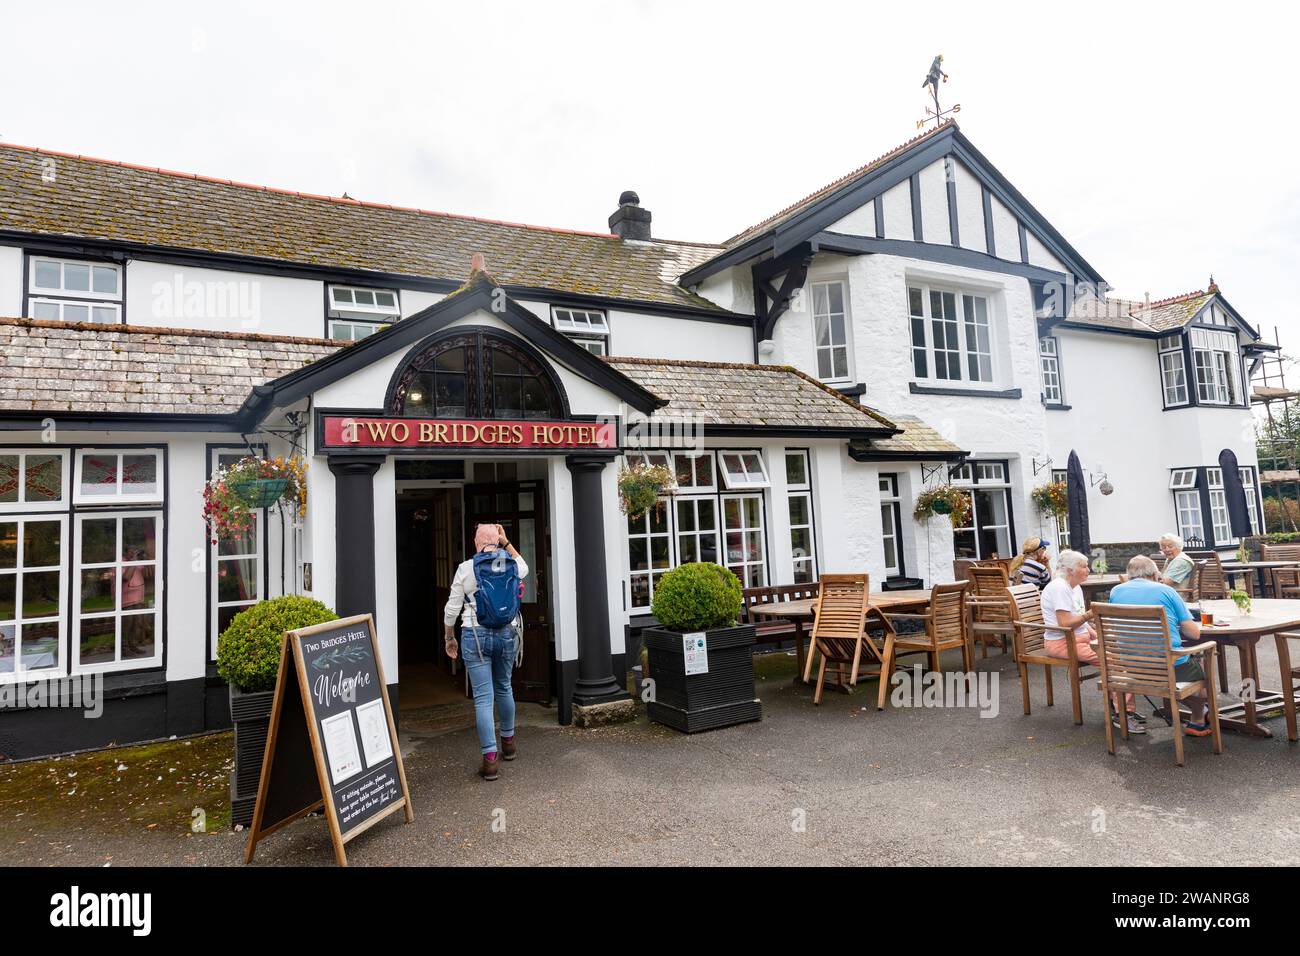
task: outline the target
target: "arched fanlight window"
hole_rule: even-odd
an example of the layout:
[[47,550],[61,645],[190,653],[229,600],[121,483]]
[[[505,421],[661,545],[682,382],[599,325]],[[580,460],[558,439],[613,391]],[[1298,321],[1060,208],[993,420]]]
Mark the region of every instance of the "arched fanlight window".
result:
[[440,338],[414,353],[395,375],[387,405],[389,414],[439,418],[504,419],[552,419],[568,417],[565,399],[559,383],[539,358],[518,344],[488,331],[457,332]]

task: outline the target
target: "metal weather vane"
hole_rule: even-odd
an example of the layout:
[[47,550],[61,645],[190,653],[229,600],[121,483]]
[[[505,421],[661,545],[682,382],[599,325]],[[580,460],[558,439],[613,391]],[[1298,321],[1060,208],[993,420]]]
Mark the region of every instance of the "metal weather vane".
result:
[[943,57],[941,53],[935,57],[925,78],[922,85],[923,89],[929,88],[933,103],[933,107],[927,106],[926,111],[927,116],[916,123],[918,129],[924,128],[926,124],[932,121],[938,126],[948,117],[959,112],[961,108],[959,103],[946,110],[941,108],[938,93],[940,82],[947,83],[949,76],[941,69]]

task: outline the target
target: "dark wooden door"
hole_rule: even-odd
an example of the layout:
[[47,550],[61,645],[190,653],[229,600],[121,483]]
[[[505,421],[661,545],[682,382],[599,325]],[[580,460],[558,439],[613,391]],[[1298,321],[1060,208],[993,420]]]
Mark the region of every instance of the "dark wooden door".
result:
[[546,488],[543,480],[465,485],[465,540],[471,549],[475,530],[478,523],[497,523],[503,526],[508,537],[528,565],[529,574],[525,581],[522,609],[524,628],[524,660],[522,666],[514,671],[513,685],[516,699],[548,704],[552,696],[551,680],[552,666],[550,647],[551,632],[547,575],[550,551],[546,504]]

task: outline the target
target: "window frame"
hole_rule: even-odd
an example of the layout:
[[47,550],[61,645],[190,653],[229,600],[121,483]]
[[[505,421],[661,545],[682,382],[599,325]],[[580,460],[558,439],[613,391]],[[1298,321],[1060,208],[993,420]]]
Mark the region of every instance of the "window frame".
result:
[[[783,454],[783,463],[787,476],[787,516],[791,539],[791,554],[792,570],[795,584],[811,584],[819,579],[819,563],[817,557],[816,517],[814,507],[811,456],[808,450],[786,448]],[[790,458],[801,458],[803,462],[804,482],[792,482],[788,480]],[[790,504],[796,499],[806,500],[807,523],[796,524]],[[810,547],[802,557],[795,554],[795,531],[806,531]],[[805,565],[811,576],[805,580],[800,580],[800,567]]]
[[[268,509],[262,508],[255,511],[255,528],[257,552],[251,555],[219,555],[219,544],[213,542],[210,534],[206,536],[208,550],[206,567],[207,631],[209,650],[209,663],[216,660],[219,637],[219,622],[221,609],[243,605],[251,606],[269,595],[269,568],[267,542],[268,525],[267,521]],[[258,588],[258,598],[252,601],[219,601],[219,571],[221,562],[230,562],[251,559],[257,560],[257,571],[255,578]],[[216,473],[223,456],[246,457],[253,454],[266,455],[265,445],[250,449],[246,447],[207,445],[207,475],[209,479]]]
[[[0,684],[20,683],[67,676],[70,667],[68,637],[70,625],[70,608],[66,603],[69,586],[70,565],[69,512],[47,512],[0,515],[0,524],[16,523],[16,551],[14,568],[0,570],[0,578],[13,574],[15,589],[14,598],[15,606],[13,619],[5,618],[0,627],[12,625],[16,627],[14,651],[14,671],[0,674]],[[58,662],[55,667],[26,669],[22,666],[22,627],[27,624],[37,624],[56,622],[58,629]],[[28,621],[23,615],[22,577],[28,573],[48,573],[57,571],[60,576],[58,587],[60,600],[57,614],[37,616]],[[59,525],[60,545],[60,559],[57,567],[41,565],[28,568],[24,566],[25,526],[32,522],[51,522]]]
[[[906,576],[906,566],[902,545],[902,523],[900,485],[900,474],[896,472],[879,472],[877,476],[880,495],[882,518],[882,559],[887,581],[890,577]],[[886,539],[891,539],[895,555],[895,565],[890,565],[884,543]],[[892,526],[892,533],[886,531],[885,514]]]
[[[1041,393],[1041,400],[1047,407],[1061,407],[1065,403],[1059,338],[1050,335],[1038,338]],[[1049,396],[1049,363],[1051,367],[1050,374],[1055,380],[1055,398]],[[1050,351],[1045,351],[1043,346],[1049,342],[1051,346]]]
[[[23,315],[46,322],[50,319],[40,319],[33,313],[36,304],[55,304],[59,306],[59,318],[52,321],[71,322],[82,321],[65,319],[63,313],[65,305],[80,305],[88,308],[87,324],[109,325],[125,323],[125,289],[127,276],[124,264],[104,259],[59,256],[24,250],[25,261],[23,277]],[[92,288],[84,291],[67,289],[64,283],[65,268],[67,264],[87,266],[90,270],[89,281]],[[54,288],[37,285],[36,276],[38,263],[57,263],[60,268],[60,287]],[[116,274],[116,292],[108,293],[93,291],[95,268],[109,269]],[[96,322],[93,309],[97,308],[112,308],[116,318],[110,322]]]
[[[85,446],[76,448],[74,473],[72,479],[72,505],[80,507],[127,505],[161,505],[165,500],[166,482],[164,452],[162,446],[133,447],[129,446]],[[81,490],[84,457],[88,455],[113,455],[118,458],[117,479],[118,493],[112,496],[84,495]],[[121,492],[124,475],[120,460],[125,456],[140,457],[151,454],[155,459],[156,493],[125,494]]]
[[[550,310],[551,326],[588,351],[601,356],[611,354],[611,329],[608,314],[603,310],[563,305],[552,305]],[[601,351],[597,352],[587,346],[600,343]],[[585,321],[579,322],[574,319],[575,314],[585,316]]]
[[[721,494],[721,564],[736,574],[740,581],[742,589],[769,586],[769,551],[767,539],[766,496],[761,490]],[[744,560],[732,563],[726,537],[731,533],[741,534],[743,550],[748,536],[756,534],[760,544],[761,554],[758,560]],[[727,525],[727,505],[728,501],[736,501],[743,524],[734,530]],[[752,500],[757,502],[758,525],[754,527],[745,522],[745,503]],[[761,571],[760,580],[754,583],[749,582],[748,569],[755,567]]]
[[[81,609],[83,564],[80,550],[74,552],[69,563],[71,578],[69,617],[70,673],[75,675],[156,669],[163,666],[165,658],[165,630],[166,518],[165,507],[161,505],[153,508],[131,509],[80,510],[72,514],[75,539],[79,549],[83,539],[82,526],[88,520],[113,520],[116,524],[116,559],[112,562],[91,562],[89,569],[113,567],[116,572],[115,585],[117,592],[114,611],[110,614],[94,612],[86,616]],[[110,618],[115,621],[115,656],[113,661],[82,664],[80,626],[83,620],[102,620]],[[155,521],[155,557],[150,561],[125,562],[121,555],[122,523],[126,518],[148,517]],[[122,608],[121,595],[124,584],[123,567],[142,567],[151,565],[154,569],[154,605],[152,609],[132,611]],[[144,617],[153,614],[155,652],[151,657],[125,659],[121,656],[122,622],[126,617]]]
[[[996,292],[980,290],[950,283],[908,278],[905,283],[911,379],[916,383],[939,387],[997,390],[1005,376],[1000,354],[1001,339]],[[972,327],[978,328],[978,323],[969,322],[966,304],[968,300],[984,302],[984,316],[988,339],[986,352],[973,347],[971,340]],[[954,328],[944,331],[944,348],[937,349],[933,304],[935,295],[952,297],[953,312],[950,320],[945,309],[938,322]],[[989,378],[970,378],[971,361],[985,355],[988,360]],[[945,370],[951,371],[955,366],[958,376],[939,377],[937,358],[943,352]],[[921,314],[914,312],[912,297],[914,291],[920,294]],[[918,372],[917,352],[924,353],[924,373]],[[917,342],[917,320],[921,321],[922,345]],[[972,306],[972,315],[978,318],[978,310]],[[955,346],[949,338],[956,334]]]
[[[724,491],[743,492],[770,488],[771,483],[762,451],[758,449],[728,449],[717,449],[718,469]],[[754,473],[750,469],[745,460],[745,455],[752,455],[756,457],[759,467],[759,476],[756,481],[753,477]],[[738,471],[728,467],[727,458],[739,458],[741,467]],[[735,480],[733,474],[743,475],[744,480]]]
[[[1012,487],[1009,459],[969,459],[948,471],[951,483],[969,494],[971,507],[970,525],[953,529],[955,550],[957,535],[971,533],[975,551],[974,560],[986,560],[989,556],[983,553],[981,535],[987,529],[1006,529],[1008,553],[1001,557],[1011,557],[1015,554],[1016,542],[1014,512],[1011,495]],[[1006,524],[984,524],[975,491],[990,490],[1001,492],[1006,515]],[[984,469],[999,468],[1002,478],[994,478],[980,474]]]
[[[853,344],[852,312],[849,296],[849,283],[847,277],[834,277],[809,281],[809,304],[813,341],[813,374],[821,383],[832,384],[854,383],[856,377]],[[843,311],[838,313],[830,309],[830,297],[828,292],[826,319],[829,344],[824,346],[818,342],[818,327],[817,294],[818,287],[839,286]],[[833,341],[832,316],[840,314],[845,341],[839,344]],[[845,354],[845,374],[841,376],[834,375],[834,359],[836,352],[842,350]],[[821,376],[820,359],[823,351],[829,351],[831,358],[830,370],[832,374],[827,377]]]
[[[1224,407],[1240,407],[1242,392],[1240,362],[1241,356],[1240,343],[1234,330],[1218,327],[1209,328],[1192,326],[1188,334],[1198,405]],[[1227,341],[1231,340],[1232,348],[1221,348]]]
[[[69,447],[14,446],[16,447],[0,447],[0,457],[18,456],[19,501],[0,503],[0,515],[38,513],[65,511],[69,509],[70,501],[69,496],[71,489],[71,458]],[[59,456],[62,460],[61,490],[59,499],[55,501],[41,501],[29,502],[22,499],[26,484],[26,458],[33,455],[38,456]]]
[[[1183,336],[1180,332],[1162,337],[1157,341],[1158,363],[1164,407],[1168,409],[1188,406],[1192,403],[1187,364],[1187,354]],[[1176,362],[1175,368],[1170,362]]]
[[[401,289],[392,287],[366,286],[326,282],[325,287],[325,337],[331,340],[357,342],[366,338],[401,320]],[[358,290],[375,294],[391,294],[395,305],[390,309],[376,305],[372,306],[358,305],[355,301],[355,294]],[[345,326],[353,330],[368,329],[365,335],[353,335],[339,338],[335,328]],[[346,291],[353,295],[354,302],[340,303],[335,294],[340,291]]]

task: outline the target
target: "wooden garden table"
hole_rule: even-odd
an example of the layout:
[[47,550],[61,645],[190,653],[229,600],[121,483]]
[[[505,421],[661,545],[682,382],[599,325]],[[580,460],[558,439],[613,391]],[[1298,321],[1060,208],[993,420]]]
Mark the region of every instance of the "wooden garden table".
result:
[[[1254,599],[1250,614],[1242,613],[1231,600],[1211,600],[1199,602],[1199,609],[1213,613],[1216,626],[1202,626],[1202,639],[1212,639],[1219,645],[1221,655],[1230,645],[1238,651],[1242,681],[1253,681],[1254,693],[1245,695],[1241,701],[1220,709],[1220,720],[1223,727],[1254,736],[1271,737],[1273,733],[1258,723],[1260,715],[1273,716],[1284,707],[1284,694],[1291,694],[1293,702],[1299,700],[1292,688],[1289,673],[1289,649],[1279,633],[1300,628],[1300,599]],[[1261,686],[1256,650],[1258,640],[1270,635],[1277,641],[1283,688],[1282,692],[1266,690]],[[1225,672],[1221,666],[1219,673],[1222,678]],[[1226,622],[1226,626],[1219,626],[1217,622]]]
[[1279,569],[1300,567],[1300,562],[1276,560],[1240,561],[1232,560],[1221,563],[1225,576],[1235,578],[1241,575],[1248,575],[1252,572],[1256,574],[1257,586],[1252,593],[1262,596],[1276,596],[1277,591],[1273,572]]
[[1082,583],[1081,588],[1085,596],[1086,603],[1090,605],[1098,592],[1111,589],[1121,583],[1120,574],[1099,574],[1093,573]]
[[[893,612],[906,613],[923,612],[929,607],[930,589],[911,589],[886,592],[872,592],[869,597],[870,606],[885,613]],[[816,599],[807,598],[787,601],[752,605],[747,612],[754,616],[795,621],[812,620],[815,614]],[[812,646],[811,641],[805,651],[802,634],[796,640],[797,669],[795,681],[809,682],[812,660]]]

